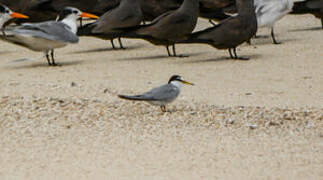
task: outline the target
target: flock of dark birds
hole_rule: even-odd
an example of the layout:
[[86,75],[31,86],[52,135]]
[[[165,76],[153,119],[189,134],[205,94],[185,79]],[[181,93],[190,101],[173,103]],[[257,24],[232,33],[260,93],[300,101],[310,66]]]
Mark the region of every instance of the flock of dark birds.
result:
[[[143,39],[157,46],[165,46],[169,57],[186,57],[176,53],[176,44],[191,43],[207,44],[216,48],[228,50],[231,59],[248,60],[249,58],[237,55],[236,48],[244,42],[250,43],[250,39],[256,36],[258,28],[267,27],[271,28],[271,35],[274,44],[279,44],[275,37],[274,30],[274,23],[287,14],[304,14],[309,13],[321,19],[323,29],[323,0],[0,0],[0,39],[35,51],[44,52],[49,66],[56,66],[54,55],[54,49],[63,47],[69,44],[79,42],[79,36],[91,36],[111,41],[112,47],[116,49],[113,39],[118,39],[120,48],[125,49],[120,38],[138,38]],[[146,101],[154,105],[159,105],[164,112],[166,105],[177,98],[182,84],[193,84],[186,81],[181,77],[176,75],[169,80],[168,84],[138,96],[130,96],[120,95],[119,97],[124,99]],[[209,19],[211,27],[195,32],[194,31],[199,17]],[[89,18],[98,20],[86,24],[82,18]],[[78,27],[77,20],[81,20]]]
[[[218,49],[227,49],[232,59],[237,59],[246,60],[249,58],[237,56],[236,47],[245,42],[250,43],[250,39],[256,36],[257,29],[263,27],[270,27],[273,41],[275,44],[279,44],[274,35],[274,23],[288,13],[295,14],[301,14],[310,13],[321,19],[323,29],[323,0],[203,0],[83,0],[0,0],[4,8],[22,13],[27,17],[22,17],[2,18],[1,30],[3,32],[0,39],[6,41],[28,48],[35,51],[44,51],[49,65],[56,65],[54,58],[54,49],[62,47],[70,43],[78,43],[78,36],[91,36],[111,41],[112,46],[115,50],[114,38],[119,40],[120,48],[125,49],[120,38],[138,38],[146,40],[155,45],[166,47],[168,56],[183,57],[183,55],[178,55],[176,52],[175,44],[184,43],[198,43],[207,44]],[[212,25],[212,27],[196,32],[192,33],[197,23],[198,17],[207,18]],[[98,18],[97,22],[85,24],[81,19],[81,25],[75,31],[75,23],[71,21],[75,21],[81,17]],[[71,17],[74,8],[81,13],[80,9],[96,15],[89,16],[80,16]],[[13,20],[18,25],[10,26]],[[5,17],[5,11],[0,14]],[[40,42],[45,43],[43,48]],[[172,46],[172,52],[168,48]],[[50,60],[50,53],[52,60]]]

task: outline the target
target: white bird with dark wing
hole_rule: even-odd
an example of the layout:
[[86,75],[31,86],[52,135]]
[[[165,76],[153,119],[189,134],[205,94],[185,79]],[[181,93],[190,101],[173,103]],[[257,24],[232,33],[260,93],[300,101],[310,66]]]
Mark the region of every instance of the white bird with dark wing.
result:
[[185,81],[181,76],[177,75],[173,75],[170,79],[168,83],[159,87],[153,89],[147,92],[140,95],[131,96],[123,95],[117,95],[122,99],[138,101],[143,101],[147,102],[152,105],[156,106],[160,106],[162,111],[166,113],[166,105],[174,101],[178,96],[180,94],[181,88],[183,84],[193,85],[195,84]]
[[[98,18],[98,16],[82,12],[76,8],[70,7],[65,7],[60,13],[58,17],[57,21],[49,21],[38,23],[27,23],[20,25],[4,31],[5,36],[1,36],[1,39],[10,42],[27,48],[34,51],[41,51],[45,53],[48,63],[51,67],[56,65],[54,58],[54,49],[63,47],[69,44],[78,43],[80,38],[76,35],[77,29],[77,19],[84,17],[93,18]],[[51,55],[51,60],[50,62],[49,52]]]
[[257,18],[258,29],[264,27],[272,28],[271,29],[271,33],[272,39],[274,44],[280,44],[280,42],[276,41],[274,31],[274,24],[279,20],[285,16],[287,14],[292,11],[293,6],[295,2],[300,1],[304,1],[302,0],[255,0],[254,4]]

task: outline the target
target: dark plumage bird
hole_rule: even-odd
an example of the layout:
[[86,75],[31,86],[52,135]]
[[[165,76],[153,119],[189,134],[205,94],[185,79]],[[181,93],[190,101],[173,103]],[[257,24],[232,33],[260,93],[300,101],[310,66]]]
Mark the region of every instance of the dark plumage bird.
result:
[[[177,56],[175,46],[175,42],[186,39],[194,29],[196,25],[198,17],[199,0],[184,0],[184,1],[180,8],[175,11],[171,11],[161,15],[155,19],[148,25],[142,25],[128,28],[124,28],[118,29],[128,31],[121,36],[131,38],[140,38],[148,41],[155,45],[161,45],[166,47],[169,56],[180,57],[183,56]],[[169,46],[173,46],[173,54],[172,56],[169,50]]]
[[118,28],[122,28],[135,26],[140,24],[143,19],[143,16],[140,5],[139,0],[121,0],[121,3],[115,8],[110,10],[100,17],[100,19],[93,23],[88,24],[78,29],[78,36],[92,36],[107,40],[110,40],[114,50],[115,46],[113,42],[114,37],[119,39],[120,48],[124,48],[122,44],[120,36],[121,30],[115,30]]
[[235,14],[235,10],[236,12],[235,5],[235,1],[233,0],[215,0],[211,1],[200,1],[200,12],[199,17],[206,18],[204,19],[209,19],[209,22],[213,25],[217,25],[213,22],[215,21],[218,22],[230,17],[232,16],[227,13],[233,13],[232,10],[233,10]]
[[307,0],[303,2],[298,2],[294,3],[294,5],[291,14],[305,14],[309,13],[314,15],[316,17],[320,19],[321,19],[322,28],[323,30],[323,0]]
[[209,28],[192,34],[188,40],[180,42],[183,43],[203,43],[208,44],[218,49],[228,49],[230,54],[231,59],[235,59],[248,60],[249,58],[238,57],[236,53],[236,47],[245,42],[249,40],[256,34],[257,30],[257,21],[254,7],[253,0],[237,0],[237,7],[238,15],[227,19],[221,22],[214,27]]

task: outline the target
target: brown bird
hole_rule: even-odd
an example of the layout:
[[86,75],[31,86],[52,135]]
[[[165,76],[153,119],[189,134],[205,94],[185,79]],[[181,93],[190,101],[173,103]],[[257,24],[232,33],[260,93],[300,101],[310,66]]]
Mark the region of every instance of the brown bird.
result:
[[124,49],[121,40],[120,36],[121,30],[115,30],[118,28],[122,28],[135,26],[140,24],[143,19],[143,16],[140,5],[139,0],[121,0],[121,3],[115,8],[110,10],[100,17],[100,19],[93,23],[88,24],[82,27],[80,27],[77,34],[80,36],[92,36],[106,40],[110,40],[114,50],[115,46],[113,40],[114,38],[118,38],[121,49]]
[[320,19],[321,19],[322,28],[323,30],[323,0],[306,0],[308,1],[299,2],[295,2],[292,10],[291,14],[303,14],[310,13],[314,15],[316,17]]
[[213,22],[215,21],[218,22],[230,17],[232,17],[226,13],[236,13],[235,4],[235,0],[211,0],[207,1],[200,1],[200,12],[199,16],[206,19],[209,19],[209,23],[213,24],[211,25],[217,25]]
[[[129,38],[141,38],[150,42],[155,45],[161,45],[166,47],[169,56],[180,57],[184,56],[177,56],[175,46],[175,42],[179,41],[184,40],[189,36],[194,29],[196,25],[198,17],[199,5],[199,0],[184,0],[184,1],[180,8],[175,11],[170,11],[160,16],[153,20],[150,24],[146,25],[141,25],[128,28],[120,28],[118,29],[127,31],[121,36]],[[169,50],[169,46],[173,46],[173,54],[172,56]]]
[[248,60],[249,58],[242,57],[238,57],[236,53],[236,47],[245,42],[249,40],[256,34],[257,30],[257,21],[254,6],[254,0],[237,0],[237,7],[238,15],[229,18],[221,22],[214,27],[209,28],[192,34],[188,40],[180,42],[183,43],[205,43],[210,45],[218,49],[229,49],[230,57],[233,59]]

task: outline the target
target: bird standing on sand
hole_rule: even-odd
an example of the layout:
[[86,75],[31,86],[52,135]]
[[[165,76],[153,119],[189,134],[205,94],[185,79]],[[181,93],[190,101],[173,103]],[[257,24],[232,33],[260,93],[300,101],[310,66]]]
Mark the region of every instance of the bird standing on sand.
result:
[[117,95],[122,99],[138,101],[143,101],[147,102],[152,105],[161,107],[162,112],[166,112],[166,105],[172,102],[177,98],[180,93],[182,85],[182,84],[195,85],[191,83],[184,80],[181,76],[177,75],[173,75],[170,79],[168,83],[159,87],[155,88],[150,91],[140,95],[133,96],[121,95]]
[[14,12],[11,10],[6,6],[2,4],[0,4],[0,29],[4,34],[4,30],[3,27],[5,23],[14,18],[21,18],[25,19],[29,18],[28,16],[18,13]]
[[230,57],[233,59],[248,60],[249,58],[242,57],[238,57],[236,51],[236,47],[245,42],[249,40],[256,34],[257,30],[257,21],[253,3],[253,0],[237,0],[237,7],[238,15],[230,17],[231,18],[226,19],[215,26],[204,30],[193,33],[188,39],[180,42],[181,43],[203,43],[208,44],[218,49],[229,49]]
[[143,19],[143,16],[140,5],[139,0],[121,0],[120,5],[115,8],[110,10],[100,17],[96,22],[88,24],[82,27],[80,27],[77,34],[80,36],[92,36],[100,38],[107,40],[110,40],[114,50],[115,46],[113,40],[114,38],[118,38],[121,49],[124,49],[119,35],[122,31],[114,29],[118,28],[122,28],[135,26],[140,24]]
[[[194,29],[196,25],[198,17],[199,7],[199,0],[184,0],[180,8],[174,11],[170,11],[161,15],[153,20],[150,24],[131,27],[129,28],[121,28],[119,29],[127,31],[121,36],[129,38],[141,38],[150,42],[155,45],[162,45],[166,47],[169,56],[180,57],[184,56],[177,56],[175,46],[176,41],[185,40]],[[169,50],[169,46],[173,46],[173,54],[172,56]]]
[[294,2],[299,1],[303,1],[301,0],[255,0],[255,7],[257,19],[258,28],[266,27],[271,28],[271,36],[274,44],[280,44],[280,42],[276,41],[274,31],[274,24],[279,20],[285,16],[287,14],[292,11],[293,6]]
[[[16,27],[4,31],[6,35],[0,37],[3,40],[22,46],[34,51],[41,51],[45,53],[49,66],[56,66],[54,58],[54,49],[63,47],[71,43],[78,43],[79,39],[76,34],[77,26],[76,22],[78,18],[83,17],[94,18],[98,18],[97,16],[90,14],[82,12],[75,8],[71,7],[67,7],[63,10],[62,10],[57,21],[48,21],[40,23],[26,23]],[[50,52],[52,61],[50,61],[49,54]]]

